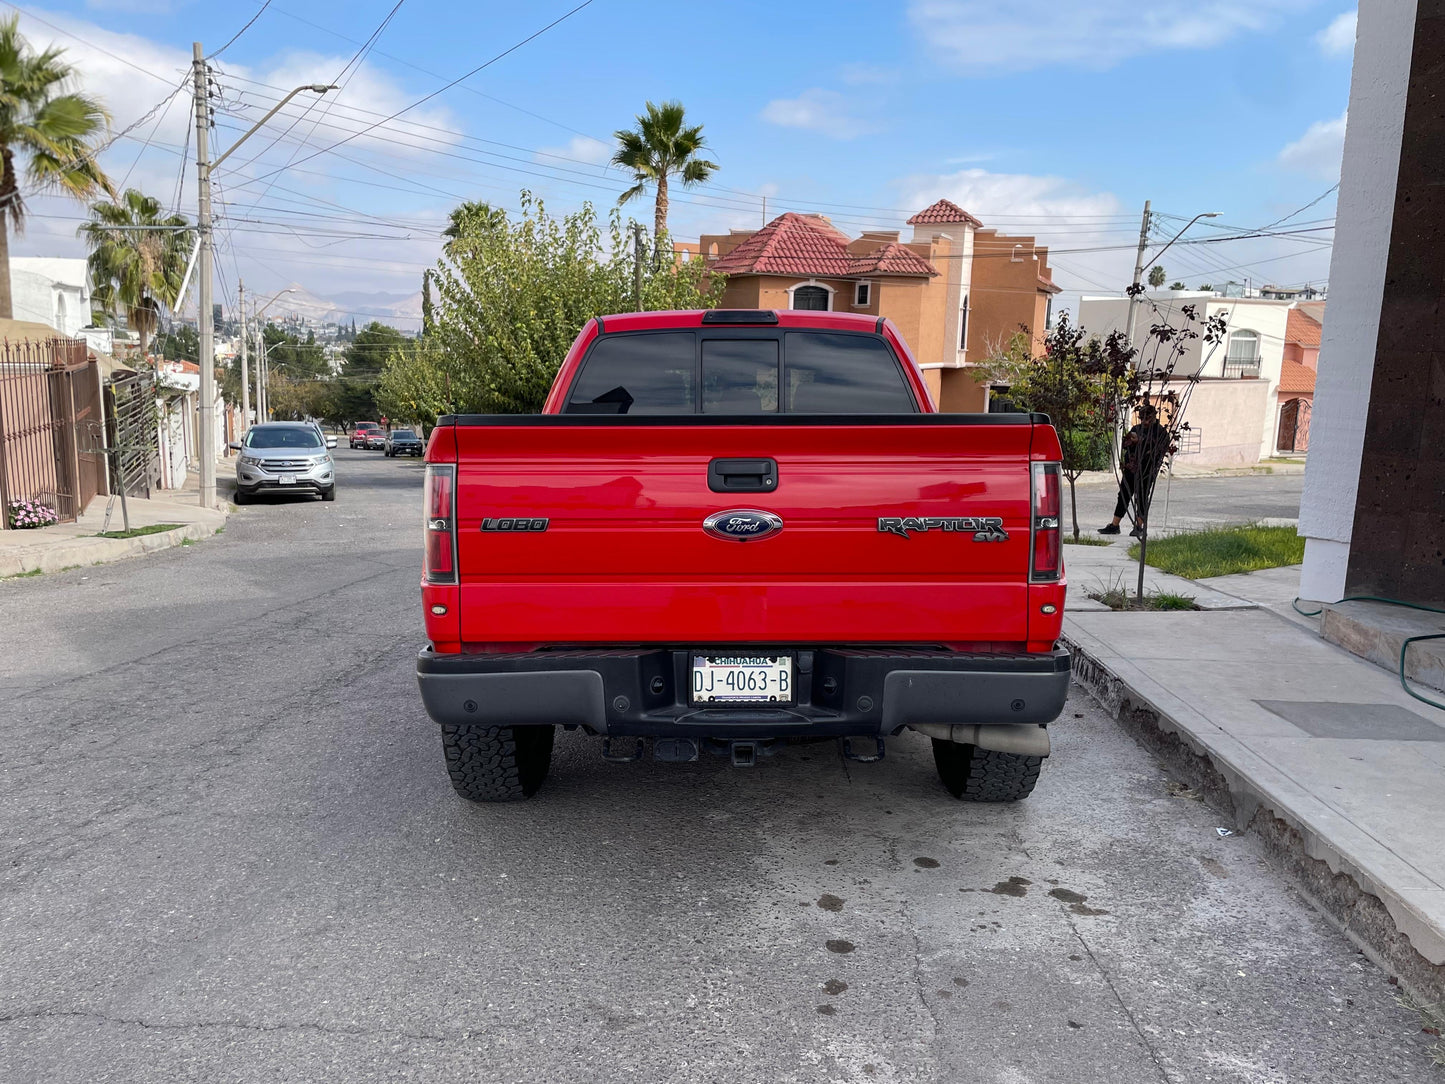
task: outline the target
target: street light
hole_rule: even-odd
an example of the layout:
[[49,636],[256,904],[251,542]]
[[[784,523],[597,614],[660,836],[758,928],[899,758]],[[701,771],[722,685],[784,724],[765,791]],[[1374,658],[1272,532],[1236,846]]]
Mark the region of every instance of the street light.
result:
[[1134,342],[1135,313],[1141,291],[1140,279],[1145,265],[1154,263],[1196,222],[1203,218],[1220,217],[1220,212],[1205,212],[1196,215],[1157,252],[1151,258],[1145,259],[1145,249],[1149,220],[1149,214],[1146,203],[1144,226],[1141,232],[1139,248],[1130,295],[1126,325],[1128,332],[1128,341],[1131,348]]
[[200,395],[199,442],[201,447],[199,500],[202,507],[213,508],[216,502],[216,474],[214,340],[214,325],[211,307],[212,263],[211,174],[240,146],[294,97],[308,91],[321,95],[338,87],[330,84],[306,84],[292,89],[213,162],[209,160],[210,109],[209,104],[209,75],[201,42],[193,44],[193,91],[195,118],[198,194],[198,263],[199,281]]

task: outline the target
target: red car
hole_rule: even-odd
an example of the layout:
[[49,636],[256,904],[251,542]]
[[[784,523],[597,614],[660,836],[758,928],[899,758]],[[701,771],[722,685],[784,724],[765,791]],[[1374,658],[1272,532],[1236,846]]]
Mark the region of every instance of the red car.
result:
[[358,447],[365,449],[384,447],[386,433],[377,422],[358,422],[354,427],[350,435],[350,446],[353,450]]
[[787,738],[832,736],[852,760],[876,760],[907,729],[930,737],[940,781],[956,798],[1009,802],[1029,795],[1050,748],[1046,725],[1060,715],[1069,684],[1069,655],[1059,646],[1065,595],[1060,534],[1060,443],[1045,415],[939,414],[903,339],[886,319],[832,312],[711,310],[606,316],[588,322],[562,364],[541,416],[442,416],[431,436],[426,456],[424,606],[429,644],[417,661],[421,698],[442,732],[446,764],[457,792],[479,802],[532,796],[549,770],[555,727],[597,735],[606,758],[686,761],[715,750],[743,766]]

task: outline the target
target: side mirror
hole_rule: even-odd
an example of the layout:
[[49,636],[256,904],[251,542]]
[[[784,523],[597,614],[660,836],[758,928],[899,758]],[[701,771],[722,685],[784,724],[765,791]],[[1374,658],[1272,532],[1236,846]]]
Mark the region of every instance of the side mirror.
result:
[[231,442],[227,445],[229,449],[238,451],[241,450],[242,446],[240,443],[235,442]]
[[333,448],[337,447],[337,438],[333,436],[326,438],[326,446],[329,448]]

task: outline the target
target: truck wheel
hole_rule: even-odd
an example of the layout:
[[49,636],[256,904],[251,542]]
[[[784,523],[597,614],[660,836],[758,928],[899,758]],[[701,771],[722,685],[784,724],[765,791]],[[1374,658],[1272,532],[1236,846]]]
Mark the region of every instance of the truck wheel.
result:
[[945,787],[954,797],[964,801],[993,802],[1018,801],[1029,796],[1037,782],[1044,758],[984,750],[972,745],[932,738],[935,763],[940,779]]
[[445,759],[453,787],[460,796],[476,802],[514,801],[534,796],[549,771],[554,739],[554,726],[488,727],[470,724],[443,724],[441,729]]

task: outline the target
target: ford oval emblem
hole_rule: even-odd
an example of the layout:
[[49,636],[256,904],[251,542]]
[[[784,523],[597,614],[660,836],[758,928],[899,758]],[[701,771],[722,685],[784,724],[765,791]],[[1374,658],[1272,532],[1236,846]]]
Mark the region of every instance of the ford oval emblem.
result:
[[714,513],[704,520],[703,527],[706,532],[717,538],[743,542],[769,537],[778,533],[783,529],[783,520],[772,512],[748,509],[736,509]]

